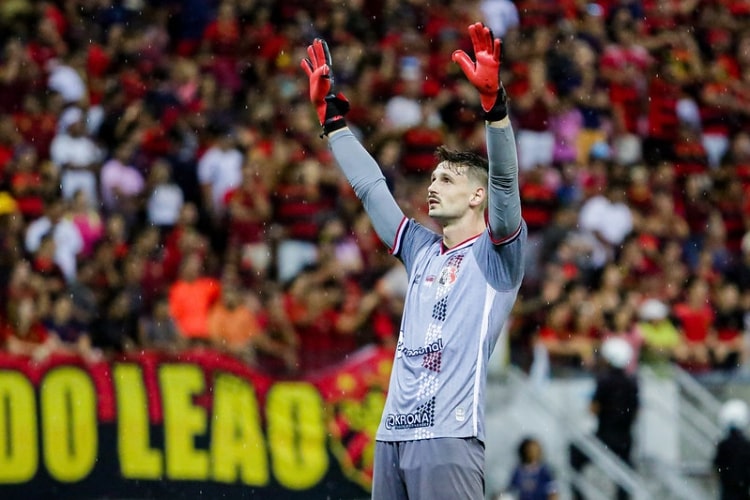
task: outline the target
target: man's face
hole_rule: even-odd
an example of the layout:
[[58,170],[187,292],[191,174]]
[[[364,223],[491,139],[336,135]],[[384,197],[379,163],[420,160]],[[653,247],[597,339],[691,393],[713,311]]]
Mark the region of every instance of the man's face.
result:
[[467,174],[467,168],[462,166],[456,166],[442,161],[432,173],[431,182],[428,188],[428,214],[438,221],[444,223],[462,217],[469,210],[472,199],[476,193],[476,188]]

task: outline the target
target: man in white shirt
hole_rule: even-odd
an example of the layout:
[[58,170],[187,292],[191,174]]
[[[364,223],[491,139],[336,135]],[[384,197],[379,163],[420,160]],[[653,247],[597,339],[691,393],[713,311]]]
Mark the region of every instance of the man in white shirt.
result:
[[164,159],[158,159],[152,165],[148,182],[150,191],[147,202],[147,215],[149,223],[161,227],[170,227],[176,224],[181,210],[185,202],[183,190],[171,179],[171,167]]
[[71,120],[66,129],[59,132],[54,138],[50,146],[50,159],[60,172],[60,181],[63,198],[67,200],[72,198],[76,191],[83,189],[86,193],[92,205],[97,206],[99,197],[98,192],[97,172],[102,160],[102,152],[98,145],[86,133],[85,120],[81,112],[77,120]]
[[229,131],[218,132],[215,142],[204,154],[200,159],[197,166],[197,173],[201,188],[204,207],[214,220],[219,220],[226,212],[225,196],[231,190],[239,185],[241,181],[241,172],[244,159],[243,155],[236,147],[236,142],[233,134]]
[[45,215],[31,222],[28,227],[25,236],[25,247],[28,252],[33,253],[39,248],[43,237],[51,232],[55,246],[54,262],[60,267],[68,282],[75,281],[77,269],[77,255],[83,250],[83,240],[77,227],[71,220],[65,217],[66,209],[64,200],[57,198],[49,201],[45,209]]
[[[56,59],[51,59],[47,64],[47,68],[49,72],[47,83],[49,89],[60,94],[66,103],[77,103],[86,97],[87,91],[84,81],[74,66],[77,61],[73,60],[72,64]],[[77,54],[75,57],[81,58]]]
[[633,229],[633,218],[632,213],[625,201],[625,187],[618,184],[612,183],[607,186],[602,194],[596,195],[584,202],[579,215],[579,226],[583,234],[589,238],[589,242],[592,246],[591,265],[593,269],[601,269],[605,264],[613,259],[615,248],[623,242],[626,237]]

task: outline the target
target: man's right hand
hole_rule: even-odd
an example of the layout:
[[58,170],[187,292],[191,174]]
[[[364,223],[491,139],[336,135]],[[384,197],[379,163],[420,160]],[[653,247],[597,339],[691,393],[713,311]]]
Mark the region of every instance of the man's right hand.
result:
[[312,44],[307,47],[308,57],[303,59],[300,64],[308,77],[310,86],[310,100],[315,105],[320,123],[323,127],[323,135],[327,135],[331,132],[347,126],[343,118],[349,109],[349,102],[343,94],[334,92],[334,80],[331,67],[333,62],[326,41],[317,37]]

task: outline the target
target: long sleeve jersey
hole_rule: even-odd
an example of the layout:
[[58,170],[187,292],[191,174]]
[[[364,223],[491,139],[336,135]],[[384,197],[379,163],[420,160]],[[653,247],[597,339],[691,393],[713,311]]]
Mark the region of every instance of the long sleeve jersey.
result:
[[451,248],[444,248],[441,235],[406,217],[395,201],[376,162],[348,129],[335,134],[330,138],[330,146],[339,165],[363,204],[379,236],[406,268],[409,282],[385,407],[375,439],[385,441],[402,441],[446,437],[476,437],[484,442],[484,398],[488,360],[514,304],[523,276],[523,252],[527,231],[521,216],[516,149],[512,128],[507,123],[502,126],[487,125],[486,132],[489,166],[487,230]]

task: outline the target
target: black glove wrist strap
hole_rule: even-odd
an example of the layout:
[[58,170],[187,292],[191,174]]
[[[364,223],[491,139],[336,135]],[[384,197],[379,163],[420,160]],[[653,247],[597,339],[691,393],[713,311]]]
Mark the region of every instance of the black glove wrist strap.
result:
[[348,100],[341,94],[330,94],[325,97],[326,104],[327,102],[325,119],[323,124],[323,130],[321,137],[325,136],[334,131],[346,127],[345,116],[350,107]]
[[508,116],[508,98],[502,83],[501,83],[494,106],[488,111],[484,111],[484,120],[492,122],[499,121]]

